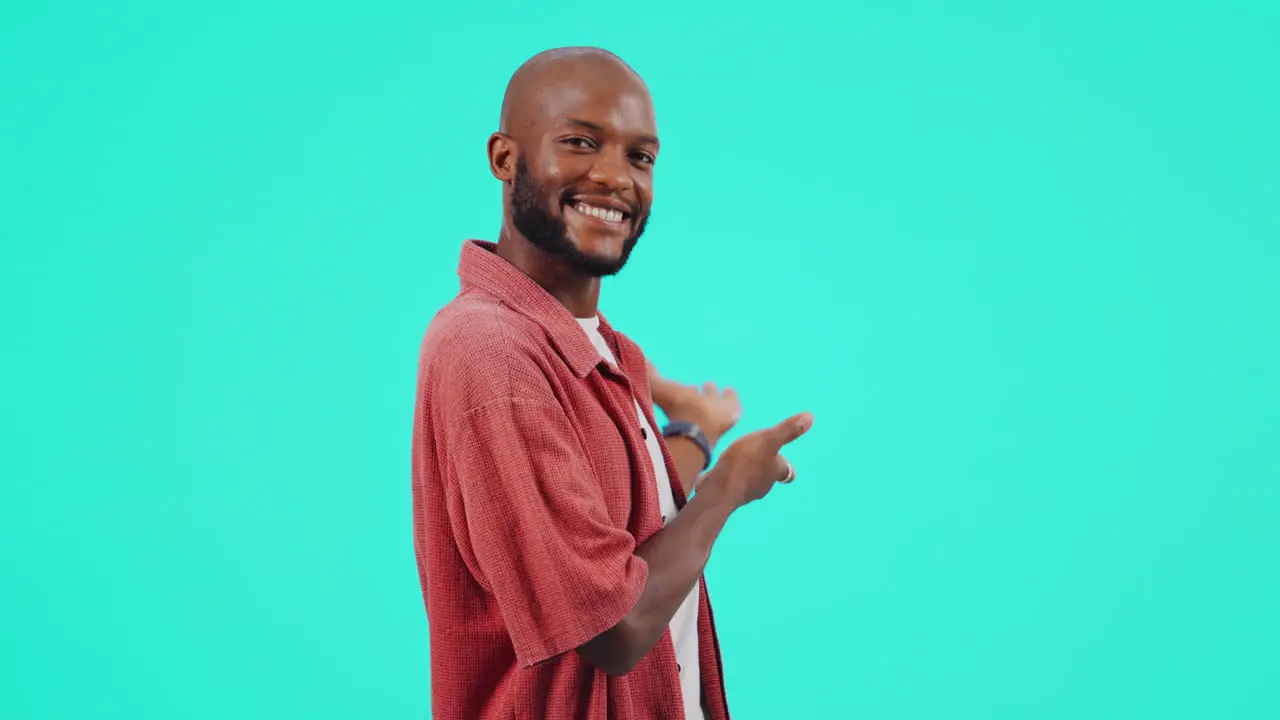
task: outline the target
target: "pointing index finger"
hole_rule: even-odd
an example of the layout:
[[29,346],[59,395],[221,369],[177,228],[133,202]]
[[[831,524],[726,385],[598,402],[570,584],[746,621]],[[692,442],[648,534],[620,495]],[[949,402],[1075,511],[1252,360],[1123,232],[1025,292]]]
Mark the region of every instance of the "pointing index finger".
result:
[[797,439],[808,431],[812,426],[814,419],[811,413],[805,412],[791,417],[774,427],[772,437],[778,449],[787,444]]

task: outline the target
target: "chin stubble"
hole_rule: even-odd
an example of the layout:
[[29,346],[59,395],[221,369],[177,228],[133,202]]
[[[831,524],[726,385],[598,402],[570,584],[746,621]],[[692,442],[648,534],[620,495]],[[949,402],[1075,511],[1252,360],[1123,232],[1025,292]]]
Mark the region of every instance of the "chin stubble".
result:
[[570,239],[563,215],[563,210],[570,197],[561,198],[561,215],[556,217],[547,212],[544,200],[548,195],[533,179],[522,157],[517,162],[516,176],[513,184],[511,201],[513,226],[531,243],[549,255],[592,277],[603,277],[617,274],[625,265],[647,223],[647,218],[643,218],[625,242],[621,255],[615,260],[601,260],[582,253]]

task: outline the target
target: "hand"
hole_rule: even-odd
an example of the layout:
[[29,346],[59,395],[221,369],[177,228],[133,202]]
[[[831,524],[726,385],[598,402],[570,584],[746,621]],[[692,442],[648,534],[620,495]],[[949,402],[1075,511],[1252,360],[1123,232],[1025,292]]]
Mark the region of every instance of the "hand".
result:
[[723,451],[718,462],[698,483],[698,487],[716,485],[718,491],[726,492],[736,508],[762,498],[771,490],[774,484],[787,478],[790,465],[779,453],[783,447],[803,435],[813,426],[813,416],[808,413],[800,413],[775,426],[750,433],[739,438]]
[[714,448],[718,440],[736,425],[742,414],[742,408],[736,391],[727,387],[722,393],[714,383],[708,382],[699,387],[679,383],[661,376],[651,362],[647,364],[651,393],[655,404],[673,421],[683,421],[697,423]]

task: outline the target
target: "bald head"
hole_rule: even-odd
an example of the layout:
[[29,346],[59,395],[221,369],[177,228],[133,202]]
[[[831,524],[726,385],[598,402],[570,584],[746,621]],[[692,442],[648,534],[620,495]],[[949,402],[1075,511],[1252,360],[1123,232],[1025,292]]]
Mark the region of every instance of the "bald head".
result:
[[609,85],[619,83],[641,93],[648,101],[648,89],[640,75],[617,55],[604,49],[592,47],[566,47],[544,51],[530,58],[516,70],[509,82],[504,95],[500,118],[500,132],[515,135],[526,129],[548,111],[547,95],[568,85]]
[[577,277],[598,277],[619,271],[644,230],[652,198],[653,167],[659,149],[650,91],[636,72],[614,54],[601,49],[574,47],[543,52],[523,64],[510,79],[504,98],[499,130],[489,137],[490,172],[504,184],[504,225],[500,244],[514,253],[528,252],[542,259],[532,264],[550,263]]

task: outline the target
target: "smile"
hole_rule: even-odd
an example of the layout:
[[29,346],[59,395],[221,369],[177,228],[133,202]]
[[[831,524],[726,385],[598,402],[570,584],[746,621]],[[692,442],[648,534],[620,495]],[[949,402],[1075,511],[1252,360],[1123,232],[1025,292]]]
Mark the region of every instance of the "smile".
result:
[[608,208],[596,206],[578,200],[567,205],[578,213],[593,219],[607,223],[617,225],[623,224],[629,217],[628,213],[612,208]]

